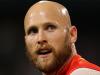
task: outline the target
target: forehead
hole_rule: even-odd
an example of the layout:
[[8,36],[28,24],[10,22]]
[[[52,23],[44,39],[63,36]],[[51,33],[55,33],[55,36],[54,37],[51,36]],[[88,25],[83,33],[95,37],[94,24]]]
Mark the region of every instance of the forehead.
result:
[[25,23],[25,27],[28,27],[32,25],[36,25],[43,24],[49,22],[50,23],[54,23],[62,25],[67,25],[68,23],[69,15],[68,17],[67,9],[63,7],[58,5],[48,4],[41,4],[43,5],[39,4],[31,7],[26,15],[25,19],[24,23],[25,21],[24,25]]

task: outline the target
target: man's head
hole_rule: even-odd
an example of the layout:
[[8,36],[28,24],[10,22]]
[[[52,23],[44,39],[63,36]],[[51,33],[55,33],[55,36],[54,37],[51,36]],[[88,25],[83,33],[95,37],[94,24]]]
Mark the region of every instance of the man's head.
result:
[[69,58],[73,53],[73,45],[75,42],[77,38],[77,31],[75,26],[71,26],[70,18],[68,12],[66,8],[60,4],[56,3],[57,2],[47,1],[40,1],[33,5],[28,11],[25,17],[24,23],[25,31],[25,40],[27,51],[27,52],[29,56],[32,61],[33,64],[40,70],[46,73],[52,72],[60,68]]

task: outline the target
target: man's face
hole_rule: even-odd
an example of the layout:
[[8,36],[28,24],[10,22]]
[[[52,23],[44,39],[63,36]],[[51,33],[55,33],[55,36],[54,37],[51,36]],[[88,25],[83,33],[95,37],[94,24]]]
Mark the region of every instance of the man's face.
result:
[[60,14],[56,14],[56,12],[51,13],[49,10],[48,12],[49,8],[48,10],[44,12],[45,11],[40,12],[30,13],[26,19],[25,26],[25,34],[26,32],[25,40],[26,44],[27,52],[29,56],[32,61],[33,64],[42,71],[47,72],[49,72],[54,70],[62,66],[66,60],[67,60],[71,53],[70,46],[70,37],[69,30],[67,26],[67,22],[65,18],[61,15]]

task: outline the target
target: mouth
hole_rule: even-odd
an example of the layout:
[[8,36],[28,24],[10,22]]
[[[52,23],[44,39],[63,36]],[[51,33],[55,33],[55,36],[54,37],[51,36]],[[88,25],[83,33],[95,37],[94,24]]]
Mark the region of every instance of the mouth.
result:
[[46,55],[52,52],[52,49],[46,48],[42,49],[39,49],[37,52],[38,55]]

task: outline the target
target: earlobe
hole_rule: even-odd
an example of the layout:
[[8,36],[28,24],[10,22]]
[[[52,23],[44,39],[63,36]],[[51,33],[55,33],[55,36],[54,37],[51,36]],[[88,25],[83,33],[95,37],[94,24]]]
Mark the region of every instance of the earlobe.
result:
[[74,43],[76,42],[77,38],[77,28],[74,26],[73,25],[70,29],[71,42]]

